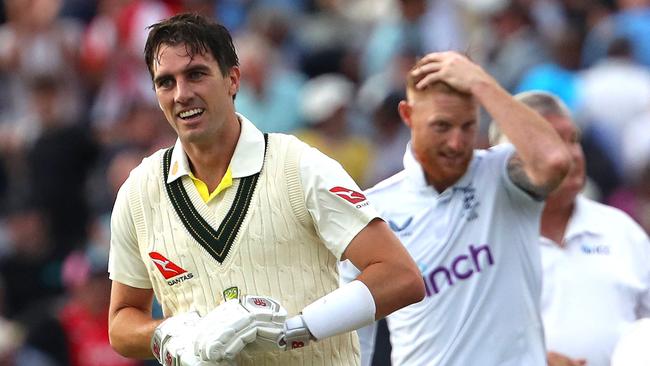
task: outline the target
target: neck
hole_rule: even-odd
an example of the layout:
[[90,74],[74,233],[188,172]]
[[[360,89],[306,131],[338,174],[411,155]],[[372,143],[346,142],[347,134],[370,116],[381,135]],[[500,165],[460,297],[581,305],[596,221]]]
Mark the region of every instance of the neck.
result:
[[435,181],[427,174],[425,172],[425,177],[427,181],[427,184],[431,186],[439,193],[441,193],[451,186],[456,183],[456,181],[452,182],[446,182],[448,181],[443,182]]
[[218,186],[228,168],[240,136],[241,126],[239,122],[236,118],[235,123],[231,123],[223,129],[223,133],[214,141],[202,144],[182,144],[190,164],[190,168],[195,177],[203,181],[211,192]]
[[541,221],[541,235],[551,240],[558,245],[562,247],[564,246],[564,239],[569,221],[573,213],[575,205],[575,200],[565,201],[555,200],[550,197],[547,201],[542,214]]

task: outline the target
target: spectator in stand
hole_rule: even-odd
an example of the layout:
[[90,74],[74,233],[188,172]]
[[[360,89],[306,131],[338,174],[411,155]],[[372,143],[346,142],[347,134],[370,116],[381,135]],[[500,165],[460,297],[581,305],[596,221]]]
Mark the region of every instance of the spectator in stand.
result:
[[368,168],[371,164],[374,154],[370,141],[363,137],[352,134],[350,123],[350,110],[351,104],[354,99],[354,85],[340,74],[325,74],[308,81],[304,88],[301,105],[303,115],[310,128],[296,132],[296,136],[308,144],[316,148],[328,156],[338,161],[356,182],[363,187],[368,173]]
[[373,141],[375,153],[368,169],[367,181],[368,185],[373,185],[391,176],[400,171],[403,167],[403,162],[402,153],[410,138],[409,130],[403,122],[398,112],[398,105],[400,101],[404,99],[403,93],[393,92],[384,97],[380,104],[375,107],[372,113]]
[[42,366],[131,366],[142,365],[137,361],[123,357],[112,349],[108,336],[108,314],[111,282],[106,276],[108,253],[97,246],[91,246],[86,249],[71,253],[63,263],[61,275],[67,291],[67,295],[63,302],[54,302],[45,307],[46,312],[38,315],[30,324],[25,345],[18,355],[19,365]]
[[42,309],[43,304],[51,302],[53,298],[61,294],[62,290],[57,269],[62,263],[53,256],[54,248],[47,232],[47,224],[42,213],[32,207],[26,206],[19,207],[17,203],[9,212],[6,219],[9,252],[0,261],[0,276],[5,282],[5,309],[4,314],[10,319],[20,321],[27,320],[29,312]]
[[88,203],[84,193],[87,177],[97,154],[97,146],[85,128],[75,121],[69,122],[72,117],[61,110],[59,101],[65,98],[62,79],[46,76],[35,78],[30,84],[33,106],[37,113],[37,122],[41,131],[40,135],[26,151],[27,183],[29,187],[29,196],[36,207],[42,210],[49,225],[49,237],[55,242],[55,255],[62,258],[75,248],[79,248],[86,240],[86,228],[89,222],[89,214]]
[[616,164],[616,174],[620,176],[625,172],[622,148],[624,142],[623,133],[630,122],[650,108],[650,69],[634,61],[632,57],[634,44],[628,40],[622,38],[615,41],[610,45],[607,57],[600,60],[593,66],[582,73],[579,93],[581,101],[577,116],[577,121],[586,133],[593,134],[608,155]]
[[247,33],[234,40],[238,51],[242,73],[241,85],[235,101],[237,109],[254,121],[257,128],[264,132],[274,132],[289,133],[303,127],[300,111],[296,106],[300,103],[301,91],[306,79],[304,75],[283,65],[280,56],[264,37],[255,33]]
[[650,34],[650,0],[616,0],[615,2],[618,7],[617,11],[604,18],[591,29],[588,34],[582,51],[583,63],[586,66],[592,66],[607,55],[608,50],[617,39],[624,38],[629,39],[632,44],[633,54],[633,58],[636,62],[650,67],[650,42],[648,42],[648,34]]

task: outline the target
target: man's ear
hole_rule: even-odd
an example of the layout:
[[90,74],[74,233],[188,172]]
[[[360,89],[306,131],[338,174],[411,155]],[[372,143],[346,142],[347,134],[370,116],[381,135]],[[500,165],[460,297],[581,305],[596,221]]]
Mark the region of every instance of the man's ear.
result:
[[398,107],[398,111],[400,116],[402,120],[405,124],[407,126],[410,128],[412,127],[411,115],[412,111],[412,107],[407,101],[403,100],[399,102]]
[[233,66],[230,70],[228,76],[231,82],[229,88],[230,95],[234,95],[238,92],[240,84],[240,70],[238,66]]

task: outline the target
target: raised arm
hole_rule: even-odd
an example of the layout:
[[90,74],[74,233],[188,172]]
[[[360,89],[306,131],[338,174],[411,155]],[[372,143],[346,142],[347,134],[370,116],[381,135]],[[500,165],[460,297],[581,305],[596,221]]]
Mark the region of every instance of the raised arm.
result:
[[350,243],[345,251],[342,259],[349,259],[361,272],[357,279],[365,284],[372,294],[376,308],[375,318],[380,319],[403,307],[422,300],[425,292],[424,284],[420,273],[415,263],[403,246],[389,228],[383,220],[375,219],[368,224]]
[[436,82],[443,82],[460,91],[472,95],[480,105],[484,107],[498,125],[501,130],[515,147],[516,153],[511,159],[508,167],[509,175],[515,184],[537,197],[542,198],[558,186],[570,168],[571,160],[569,153],[557,133],[537,112],[516,100],[479,66],[456,52],[441,52],[429,54],[422,58],[412,72],[416,78],[421,78],[416,86],[420,89]]
[[128,286],[119,282],[113,281],[111,293],[111,297],[109,313],[109,336],[112,347],[119,353],[125,357],[145,359],[153,358],[150,346],[151,341],[154,330],[162,321],[153,319],[151,314],[153,297],[153,290],[149,289],[140,289]]

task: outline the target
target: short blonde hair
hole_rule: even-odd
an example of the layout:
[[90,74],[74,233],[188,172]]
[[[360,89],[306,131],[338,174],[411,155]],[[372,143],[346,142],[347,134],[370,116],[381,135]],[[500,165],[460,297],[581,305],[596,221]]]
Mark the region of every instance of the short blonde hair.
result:
[[413,76],[413,71],[423,64],[421,58],[409,71],[406,76],[406,95],[408,100],[412,100],[417,96],[433,93],[438,93],[442,94],[453,95],[464,98],[472,98],[471,94],[463,92],[442,81],[438,81],[429,85],[423,89],[419,89],[416,87],[417,83],[423,79],[428,74]]

